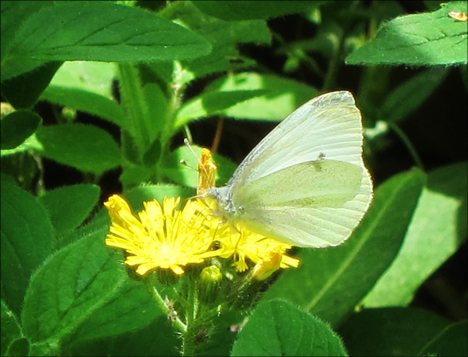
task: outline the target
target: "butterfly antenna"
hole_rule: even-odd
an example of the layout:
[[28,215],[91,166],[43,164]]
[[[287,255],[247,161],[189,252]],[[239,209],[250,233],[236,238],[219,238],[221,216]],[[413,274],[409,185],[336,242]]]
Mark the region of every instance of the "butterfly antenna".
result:
[[191,145],[188,139],[186,138],[184,138],[184,143],[189,150],[191,151],[194,156],[198,158],[197,154],[196,154]]

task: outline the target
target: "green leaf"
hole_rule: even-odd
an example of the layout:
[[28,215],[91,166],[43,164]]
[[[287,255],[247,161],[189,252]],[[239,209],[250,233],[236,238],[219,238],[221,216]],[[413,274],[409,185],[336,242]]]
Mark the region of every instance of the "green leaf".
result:
[[149,61],[195,58],[209,53],[210,47],[207,41],[198,35],[180,26],[163,19],[148,11],[107,2],[59,2],[50,7],[43,8],[26,19],[17,33],[8,53],[2,62],[2,72],[17,63],[26,60],[58,61],[77,60],[116,62]]
[[50,62],[34,70],[2,82],[1,89],[2,94],[13,107],[17,109],[24,108],[31,108],[38,100],[41,94],[49,84],[52,78],[61,65],[61,62]]
[[93,337],[109,336],[144,327],[160,314],[142,284],[130,280],[122,267],[122,254],[105,246],[104,237],[109,228],[103,227],[61,250],[39,268],[33,277],[24,304],[22,318],[25,334],[35,342],[59,342],[68,337],[74,340],[81,340]]
[[65,62],[56,73],[51,82],[50,85],[56,87],[63,87],[67,88],[80,89],[84,91],[104,96],[110,99],[112,98],[112,81],[115,79],[116,65],[113,63],[77,61]]
[[33,13],[38,12],[41,8],[54,5],[52,1],[1,1],[1,32],[2,36],[1,47],[1,57],[3,62],[3,56],[7,54],[19,29],[20,29],[22,22]]
[[150,178],[153,173],[151,167],[147,167],[142,165],[137,165],[129,164],[124,167],[119,179],[123,184],[132,185],[138,185],[142,183],[142,182],[146,182],[150,181]]
[[[163,171],[165,175],[177,183],[189,187],[196,188],[198,184],[198,164],[201,153],[201,148],[197,146],[191,146],[193,153],[189,148],[182,146],[170,153],[165,160],[163,164]],[[213,158],[218,166],[217,177],[217,186],[225,185],[232,176],[237,166],[229,160],[223,157],[213,153]],[[180,163],[182,159],[186,164],[185,166]]]
[[[360,312],[352,314],[348,320],[339,328],[338,332],[343,339],[345,345],[349,352],[350,356],[417,356],[422,347],[423,347],[449,325],[450,321],[431,312],[422,309],[406,308],[380,308],[378,309],[366,309]],[[424,356],[432,356],[429,354],[424,354]]]
[[281,297],[297,304],[306,311],[311,312],[334,325],[338,325],[348,314],[352,312],[361,300],[371,289],[375,283],[392,262],[399,250],[412,216],[425,180],[425,176],[420,170],[414,170],[396,176],[388,180],[376,190],[374,200],[366,215],[347,242],[340,246],[326,249],[302,249],[297,256],[302,260],[300,268],[285,271],[266,294],[265,298]]
[[96,127],[80,124],[65,124],[46,127],[41,127],[36,134],[37,139],[41,146],[35,150],[46,157],[87,172],[94,172],[99,174],[117,166],[121,163],[121,158],[118,146],[109,134],[103,130]]
[[202,11],[209,15],[228,21],[233,21],[257,19],[267,19],[272,17],[276,17],[287,14],[303,12],[312,8],[328,2],[329,1],[263,1],[259,2],[253,1],[248,2],[242,1],[193,1],[194,5]]
[[161,145],[161,141],[159,139],[155,139],[147,151],[144,153],[143,158],[143,164],[148,167],[155,165],[159,162],[161,155],[162,149]]
[[[147,116],[143,118],[151,141],[154,146],[156,141],[161,141],[161,138],[162,134],[168,134],[163,130],[169,130],[165,127],[171,127],[167,124],[172,124],[173,118],[173,112],[169,117],[168,115],[170,104],[159,84],[155,83],[145,83],[143,89],[143,93],[146,103],[148,103],[149,112]],[[162,140],[168,140],[164,136]],[[151,146],[150,148],[147,150],[151,150]]]
[[449,11],[459,11],[467,13],[467,1],[455,1],[446,3],[442,8],[434,12],[417,14],[399,17],[383,24],[379,29],[372,40],[349,55],[346,60],[346,64],[374,65],[378,64],[409,65],[417,65],[422,66],[467,64],[467,57],[468,39],[466,22],[457,21],[449,16]]
[[[171,79],[163,80],[156,69],[159,69],[166,73],[172,74],[172,69],[165,67],[172,62],[148,64],[128,65],[123,64],[119,66],[119,89],[121,106],[125,109],[125,128],[132,136],[132,140],[139,148],[140,152],[136,156],[140,157],[146,154],[150,156],[151,145],[157,145],[156,142],[160,141],[161,149],[165,147],[169,138],[167,136],[172,126],[173,118],[173,111],[170,102],[171,95],[168,93],[174,90],[172,86],[176,86]],[[126,157],[131,160],[129,151],[126,151]],[[126,141],[124,136],[123,143]],[[167,72],[163,70],[167,68]],[[127,123],[131,124],[131,128]]]
[[1,356],[9,355],[6,352],[11,344],[17,339],[22,337],[22,332],[21,327],[15,315],[7,306],[3,300],[1,302]]
[[8,69],[4,68],[3,61],[10,51],[17,33],[19,32],[24,21],[32,14],[37,12],[44,7],[53,6],[53,1],[1,1],[1,34],[2,38],[1,45],[1,61],[2,65],[1,78],[2,82],[17,75],[31,71],[45,64],[45,61],[29,60],[19,61],[10,65]]
[[192,74],[190,78],[199,78],[212,73],[228,71],[233,68],[232,59],[240,59],[244,63],[234,66],[244,68],[253,64],[255,62],[241,56],[236,48],[237,43],[247,43],[252,42],[269,44],[271,40],[271,34],[264,20],[248,20],[236,22],[228,22],[211,17],[206,15],[197,9],[191,1],[173,2],[165,11],[160,12],[161,16],[165,16],[184,25],[210,42],[212,49],[211,54],[192,60],[187,60],[181,61],[182,67]]
[[68,108],[77,110],[95,115],[114,123],[125,129],[129,130],[128,123],[125,119],[124,113],[121,107],[114,101],[101,95],[89,92],[76,88],[59,87],[51,84],[44,92],[41,96],[41,100],[45,100]]
[[41,144],[37,141],[36,134],[34,134],[29,137],[21,144],[13,149],[7,150],[1,150],[1,156],[8,156],[13,155],[19,153],[24,153],[25,151],[34,150],[41,150]]
[[[133,281],[128,278],[128,274],[119,269],[124,281],[115,293],[112,299],[109,299],[105,304],[90,315],[88,320],[80,325],[73,337],[74,341],[84,341],[111,336],[115,336],[138,329],[146,326],[156,319],[162,316],[167,322],[167,317],[162,315],[161,311],[157,306],[144,285],[141,281]],[[123,254],[118,254],[121,263],[123,259]]]
[[429,173],[427,184],[423,191],[402,247],[397,257],[388,270],[380,279],[364,301],[364,305],[369,307],[386,306],[404,306],[410,303],[416,291],[425,280],[431,275],[451,256],[466,239],[467,229],[467,162],[456,164],[439,168]]
[[92,218],[89,223],[80,226],[76,229],[65,235],[57,237],[57,241],[54,247],[56,251],[64,248],[69,245],[75,243],[84,237],[96,234],[96,231],[100,231],[104,229],[103,227],[109,227],[111,222],[107,209],[104,209],[104,206],[98,206],[96,210],[97,212]]
[[446,68],[433,68],[413,77],[390,93],[383,104],[379,117],[388,122],[392,122],[396,123],[400,122],[409,116],[425,102],[445,78],[447,73]]
[[69,186],[49,191],[39,199],[49,213],[56,235],[62,235],[78,227],[87,217],[98,201],[100,189],[97,185],[79,185]]
[[176,335],[168,318],[160,315],[149,325],[145,328],[110,337],[104,337],[97,340],[95,339],[83,341],[79,341],[71,346],[68,355],[73,356],[180,356],[180,351],[178,351],[180,343],[180,338]]
[[52,253],[53,229],[46,211],[35,197],[13,185],[9,181],[2,178],[1,187],[1,262],[2,276],[1,281],[2,297],[14,313],[19,316],[31,275],[44,261]]
[[168,102],[159,84],[151,82],[147,82],[143,77],[149,76],[149,69],[145,66],[136,66],[129,64],[119,64],[119,86],[122,106],[126,117],[125,121],[131,124],[131,126],[125,126],[129,133],[125,133],[122,140],[123,146],[123,152],[126,159],[134,163],[140,163],[144,154],[148,152],[157,139],[161,139],[161,147],[165,147],[167,143],[168,138],[161,138],[159,134],[167,124],[168,119],[167,114]]
[[190,122],[197,119],[211,116],[218,113],[222,113],[237,104],[253,98],[259,97],[267,92],[266,90],[241,90],[237,91],[233,91],[211,92],[205,93],[184,104],[177,113],[174,128],[174,132]]
[[4,355],[11,356],[29,356],[30,354],[30,343],[28,339],[26,338],[19,338],[12,342],[10,346],[9,347],[8,352]]
[[13,149],[21,144],[37,130],[43,119],[37,114],[28,110],[17,110],[7,115],[1,119],[1,150],[9,149]]
[[302,311],[286,301],[278,300],[261,302],[254,311],[246,324],[240,332],[237,340],[234,344],[231,356],[347,356],[339,337],[331,330],[329,326],[312,315]]
[[224,77],[215,81],[207,88],[206,92],[216,92],[248,90],[263,90],[267,91],[265,95],[251,99],[222,111],[223,114],[229,117],[243,119],[279,121],[283,119],[304,103],[320,93],[315,89],[300,83],[274,75],[264,75],[256,73],[241,73]]
[[462,357],[468,355],[468,348],[466,342],[468,338],[468,324],[466,320],[449,325],[418,354],[420,356],[448,356],[453,357],[458,356]]

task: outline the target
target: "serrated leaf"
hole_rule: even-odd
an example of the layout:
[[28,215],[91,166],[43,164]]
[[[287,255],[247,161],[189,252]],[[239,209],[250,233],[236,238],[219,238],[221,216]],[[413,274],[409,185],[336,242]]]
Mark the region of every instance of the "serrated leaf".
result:
[[231,356],[347,356],[339,337],[331,330],[329,326],[312,315],[302,311],[287,301],[274,300],[260,303],[256,308],[246,324],[240,332],[237,340],[234,344]]
[[460,22],[449,16],[449,11],[458,11],[467,13],[467,1],[455,1],[446,3],[442,8],[434,12],[409,15],[396,18],[382,25],[377,32],[372,40],[349,55],[346,60],[346,64],[361,64],[374,65],[378,64],[409,65],[417,65],[422,66],[466,64],[467,60],[468,36],[466,22]]
[[[367,309],[353,314],[349,318],[338,331],[351,356],[417,356],[422,347],[424,346],[448,326],[451,322],[444,318],[426,310],[411,308],[392,308]],[[427,354],[423,356],[431,356]]]
[[48,212],[57,235],[62,235],[76,228],[84,221],[98,201],[100,191],[98,186],[89,184],[90,185],[78,185],[68,186],[50,191],[43,195],[39,199]]
[[210,53],[210,44],[200,36],[180,26],[157,16],[150,12],[139,9],[107,2],[59,2],[50,7],[42,8],[24,21],[2,63],[2,73],[11,71],[9,67],[24,60],[49,61],[61,61],[84,60],[91,61],[124,62],[166,60],[194,58]]
[[15,148],[21,144],[34,133],[41,123],[43,119],[37,114],[28,110],[17,110],[7,115],[1,119],[1,148],[2,150]]
[[121,161],[120,151],[117,145],[110,135],[102,129],[88,125],[78,124],[65,124],[46,127],[42,127],[36,132],[36,137],[41,146],[35,150],[46,157],[87,172],[101,173],[105,171],[120,165]]
[[[150,298],[141,285],[131,281],[122,269],[121,254],[105,246],[104,238],[108,228],[105,226],[59,251],[36,272],[32,279],[25,301],[22,316],[23,325],[25,334],[35,342],[58,341],[68,337],[87,339],[90,331],[93,336],[108,336],[143,327],[152,321],[157,315],[153,303],[148,303]],[[149,314],[144,314],[145,309]]]
[[467,163],[465,162],[439,168],[429,173],[427,184],[423,191],[400,252],[390,267],[379,280],[364,301],[364,305],[369,307],[388,306],[404,306],[410,303],[416,291],[424,281],[450,257],[466,239],[467,214]]
[[1,241],[2,297],[13,312],[19,316],[24,297],[32,274],[52,252],[53,234],[53,229],[46,211],[35,197],[2,179],[1,188]]
[[309,249],[302,249],[297,255],[302,261],[299,268],[286,270],[265,295],[266,299],[277,297],[283,298],[298,304],[306,311],[311,312],[334,325],[338,325],[347,315],[353,311],[363,297],[368,293],[375,283],[395,258],[402,243],[416,205],[426,177],[420,170],[414,170],[396,176],[388,180],[376,190],[374,199],[366,215],[347,242],[337,247],[313,250]]

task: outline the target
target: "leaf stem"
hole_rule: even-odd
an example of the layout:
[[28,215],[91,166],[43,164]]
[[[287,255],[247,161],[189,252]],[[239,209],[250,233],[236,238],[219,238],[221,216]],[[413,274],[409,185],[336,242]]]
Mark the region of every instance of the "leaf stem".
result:
[[399,127],[399,126],[392,122],[387,122],[388,126],[394,130],[397,135],[398,135],[405,145],[413,158],[414,161],[419,168],[424,171],[424,166],[416,150],[408,137]]

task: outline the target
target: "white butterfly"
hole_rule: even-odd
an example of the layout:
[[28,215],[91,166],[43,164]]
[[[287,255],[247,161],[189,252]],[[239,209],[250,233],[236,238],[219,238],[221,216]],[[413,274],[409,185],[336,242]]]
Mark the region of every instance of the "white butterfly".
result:
[[337,245],[346,240],[365,214],[372,199],[372,181],[362,159],[362,132],[361,115],[355,104],[352,94],[346,91],[338,91],[325,94],[310,100],[287,117],[253,149],[240,165],[226,186],[221,188],[211,187],[207,193],[217,200],[217,210],[233,225],[240,228],[245,227],[260,234],[297,246],[318,248]]

